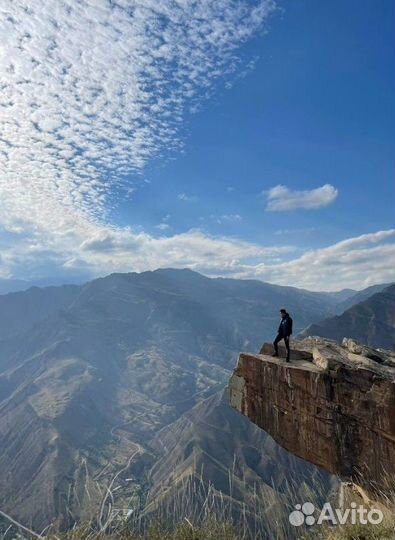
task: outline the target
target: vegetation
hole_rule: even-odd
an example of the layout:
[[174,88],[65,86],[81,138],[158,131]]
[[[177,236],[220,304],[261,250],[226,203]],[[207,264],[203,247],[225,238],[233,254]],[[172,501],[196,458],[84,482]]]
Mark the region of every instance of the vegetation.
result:
[[395,540],[395,523],[393,520],[392,523],[388,522],[380,525],[357,525],[341,526],[332,531],[328,530],[318,540]]
[[[352,484],[338,484],[328,491],[328,484],[317,479],[313,491],[307,486],[287,484],[283,486],[282,499],[279,503],[279,493],[270,490],[257,492],[252,490],[248,509],[244,506],[237,505],[234,499],[214,489],[212,485],[205,484],[202,478],[191,477],[178,483],[176,496],[165,497],[164,492],[160,498],[161,503],[152,508],[149,503],[144,505],[135,500],[127,507],[135,510],[128,515],[116,514],[112,505],[102,505],[101,511],[89,524],[74,526],[71,530],[62,533],[48,530],[38,534],[29,535],[27,529],[17,531],[18,527],[8,527],[7,532],[0,522],[0,539],[5,540],[23,539],[30,540],[112,540],[395,540],[395,497],[382,494],[377,497],[380,503],[371,501],[363,490]],[[349,508],[352,503],[362,504],[366,509],[377,508],[383,512],[384,520],[378,525],[341,525],[335,526],[319,525],[294,527],[290,525],[288,518],[290,512],[295,509],[295,503],[302,501],[311,501],[316,509],[321,508],[323,500],[331,502],[333,509],[340,507],[340,492],[343,508]],[[109,491],[109,500],[114,501],[114,495]],[[229,483],[234,476],[230,474]]]
[[209,521],[199,527],[194,527],[189,521],[185,520],[184,522],[177,525],[174,530],[170,530],[165,526],[158,524],[151,526],[144,535],[135,534],[127,527],[122,528],[112,534],[106,534],[93,531],[89,528],[81,528],[75,529],[64,535],[57,535],[52,539],[67,540],[165,540],[239,540],[232,526],[228,524],[221,524],[215,521]]
[[[221,523],[214,519],[207,521],[199,527],[195,527],[187,520],[177,525],[174,529],[170,530],[165,526],[158,524],[151,526],[144,535],[135,534],[126,526],[111,534],[100,533],[89,528],[77,528],[63,535],[52,536],[49,540],[245,540],[245,536],[239,534],[234,526],[230,524]],[[293,533],[278,536],[276,532],[266,537],[272,540],[355,540],[395,540],[395,523],[394,514],[386,518],[381,525],[347,525],[330,528],[325,527],[320,531],[316,528],[308,532],[299,529]]]

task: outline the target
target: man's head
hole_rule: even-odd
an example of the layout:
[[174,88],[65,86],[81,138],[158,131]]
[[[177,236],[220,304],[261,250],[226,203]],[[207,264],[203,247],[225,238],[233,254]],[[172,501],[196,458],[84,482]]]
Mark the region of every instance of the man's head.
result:
[[280,314],[283,319],[287,314],[287,313],[286,309],[282,308],[281,310],[280,308]]

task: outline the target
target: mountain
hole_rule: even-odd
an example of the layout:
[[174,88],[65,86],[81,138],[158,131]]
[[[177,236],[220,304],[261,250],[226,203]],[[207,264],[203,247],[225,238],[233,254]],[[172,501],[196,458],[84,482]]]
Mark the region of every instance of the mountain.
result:
[[228,390],[221,391],[201,402],[173,423],[158,432],[151,444],[160,457],[150,471],[149,476],[151,484],[146,509],[149,516],[163,516],[167,514],[178,516],[181,521],[185,515],[196,517],[203,506],[220,505],[223,514],[229,513],[236,523],[242,521],[242,514],[251,511],[250,524],[250,538],[261,538],[257,531],[272,537],[274,528],[279,537],[279,531],[287,529],[289,508],[311,496],[311,490],[315,491],[317,498],[325,499],[334,482],[333,478],[318,468],[294,456],[276,444],[272,438],[229,406]]
[[337,315],[339,315],[354,305],[366,300],[370,297],[388,287],[392,284],[388,283],[386,284],[379,284],[368,287],[360,291],[354,291],[354,292],[338,302],[335,309]]
[[395,285],[390,285],[380,292],[372,295],[367,300],[357,303],[345,311],[342,315],[328,318],[317,324],[313,324],[307,327],[304,331],[300,333],[301,337],[312,335],[329,338],[340,341],[346,336],[366,344],[373,347],[379,347],[395,350]]
[[[80,285],[34,289],[0,296],[0,508],[13,517],[40,530],[51,522],[61,528],[67,528],[77,520],[86,520],[99,513],[101,524],[114,506],[135,505],[152,487],[154,495],[157,476],[149,472],[164,457],[157,449],[155,438],[160,430],[177,422],[194,407],[224,387],[240,350],[257,350],[264,339],[272,339],[278,324],[278,309],[285,305],[293,314],[296,331],[331,314],[336,301],[328,295],[252,281],[208,278],[189,270],[166,269],[138,274],[114,274]],[[221,462],[224,450],[221,445],[212,445],[211,455]],[[263,488],[268,478],[258,474]],[[227,463],[233,450],[229,445]]]
[[31,286],[31,285],[28,281],[15,279],[0,279],[0,295],[21,290],[25,290]]
[[340,303],[344,302],[349,299],[350,299],[357,294],[357,290],[346,288],[348,289],[343,289],[339,291],[325,292],[324,290],[321,294],[325,295],[328,297],[337,305]]
[[38,287],[61,286],[66,282],[71,285],[72,284],[80,284],[84,282],[84,281],[88,281],[88,277],[80,276],[76,277],[72,277],[68,276],[67,278],[58,277],[54,277],[42,278],[31,281],[24,280],[18,279],[8,279],[0,278],[0,295],[8,294],[13,292],[24,291],[32,287]]
[[27,290],[0,295],[0,340],[15,335],[20,335],[30,329],[36,324],[50,318],[58,311],[62,309],[67,309],[77,297],[80,291],[80,287],[73,285],[65,285],[60,287],[50,287],[46,288],[32,287]]

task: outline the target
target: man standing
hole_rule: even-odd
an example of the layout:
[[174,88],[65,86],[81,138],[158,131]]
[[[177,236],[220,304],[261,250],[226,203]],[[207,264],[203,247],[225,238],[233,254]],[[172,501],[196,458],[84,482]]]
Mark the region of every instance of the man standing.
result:
[[289,344],[290,336],[292,333],[292,326],[293,322],[292,319],[286,310],[284,308],[280,310],[281,317],[281,321],[278,329],[278,333],[273,343],[274,349],[273,356],[278,356],[278,343],[282,340],[284,340],[285,345],[287,353],[286,360],[288,363],[290,360],[290,348]]

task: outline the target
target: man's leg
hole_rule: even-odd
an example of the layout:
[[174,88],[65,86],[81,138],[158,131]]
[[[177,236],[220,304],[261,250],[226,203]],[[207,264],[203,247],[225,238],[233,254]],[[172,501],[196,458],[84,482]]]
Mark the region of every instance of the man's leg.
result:
[[278,356],[278,344],[281,340],[282,338],[283,337],[279,335],[281,334],[277,334],[277,335],[273,343],[274,351],[273,357],[274,356]]
[[288,363],[290,360],[290,338],[289,336],[285,336],[284,339],[284,341],[287,353],[286,360]]

